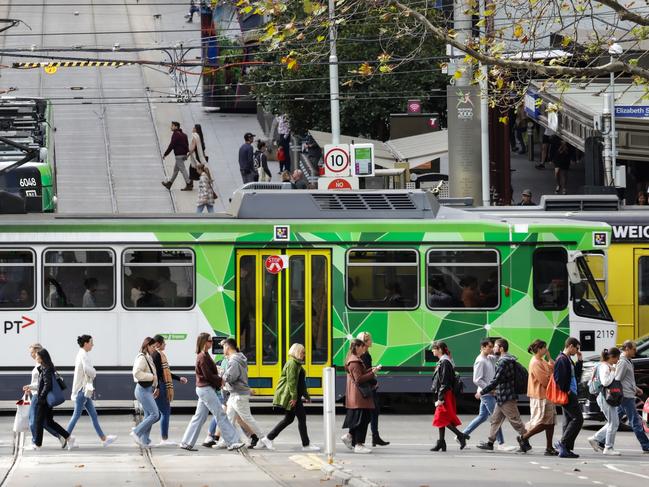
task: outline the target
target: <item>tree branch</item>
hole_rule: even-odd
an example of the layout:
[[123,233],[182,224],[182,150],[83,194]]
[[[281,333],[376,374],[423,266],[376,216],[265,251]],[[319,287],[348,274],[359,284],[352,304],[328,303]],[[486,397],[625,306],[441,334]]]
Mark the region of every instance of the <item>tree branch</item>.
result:
[[616,0],[593,0],[600,4],[608,7],[615,11],[618,15],[621,20],[630,21],[639,25],[645,26],[649,26],[649,18],[639,15],[631,11],[626,7],[622,5]]
[[[578,76],[595,77],[612,73],[624,72],[644,79],[649,81],[649,70],[619,60],[599,66],[578,67],[572,66],[544,65],[529,61],[516,60],[490,55],[459,42],[443,28],[435,25],[424,15],[418,11],[402,3],[398,0],[381,0],[387,6],[394,6],[400,11],[417,19],[432,36],[454,47],[482,63],[487,65],[498,66],[509,69],[520,70],[527,70],[537,74],[552,77]],[[594,0],[603,3],[610,1],[616,4],[615,0]]]

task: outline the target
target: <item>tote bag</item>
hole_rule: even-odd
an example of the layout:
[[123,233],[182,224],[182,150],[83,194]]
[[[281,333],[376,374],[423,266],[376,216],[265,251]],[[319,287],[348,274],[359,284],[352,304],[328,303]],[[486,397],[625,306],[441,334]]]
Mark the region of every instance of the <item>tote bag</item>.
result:
[[63,392],[58,380],[57,374],[52,372],[52,389],[47,395],[46,399],[49,406],[53,408],[63,403],[65,400]]
[[29,413],[31,405],[30,401],[25,394],[20,400],[16,402],[16,413],[14,421],[13,430],[16,433],[26,432],[30,431],[29,418]]
[[555,381],[552,374],[546,389],[546,398],[551,402],[558,405],[564,405],[568,403],[568,394],[565,392],[560,390]]

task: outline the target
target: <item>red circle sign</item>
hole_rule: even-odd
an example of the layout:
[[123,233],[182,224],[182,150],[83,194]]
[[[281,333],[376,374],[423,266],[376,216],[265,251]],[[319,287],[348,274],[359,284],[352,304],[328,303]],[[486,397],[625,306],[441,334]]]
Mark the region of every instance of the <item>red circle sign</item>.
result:
[[281,256],[275,255],[269,255],[265,261],[265,265],[266,271],[272,274],[277,274],[283,270],[284,262]]
[[351,190],[353,189],[351,184],[348,180],[341,178],[338,178],[334,179],[328,183],[327,189],[332,190]]
[[350,161],[348,152],[339,147],[334,147],[327,152],[324,159],[324,164],[328,170],[335,173],[342,172],[348,169]]

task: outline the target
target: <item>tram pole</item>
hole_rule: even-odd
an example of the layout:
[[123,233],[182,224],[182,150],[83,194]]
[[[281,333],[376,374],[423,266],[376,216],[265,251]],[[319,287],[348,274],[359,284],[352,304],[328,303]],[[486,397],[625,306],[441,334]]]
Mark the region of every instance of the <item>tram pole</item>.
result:
[[335,368],[328,367],[323,370],[323,418],[324,426],[325,448],[325,452],[329,464],[333,463],[335,452]]
[[335,22],[335,0],[329,0],[328,4],[329,12],[329,36],[330,44],[329,67],[330,93],[331,128],[332,140],[332,144],[336,145],[340,143],[340,118],[339,95],[339,85],[338,62],[336,41],[337,35],[337,30]]

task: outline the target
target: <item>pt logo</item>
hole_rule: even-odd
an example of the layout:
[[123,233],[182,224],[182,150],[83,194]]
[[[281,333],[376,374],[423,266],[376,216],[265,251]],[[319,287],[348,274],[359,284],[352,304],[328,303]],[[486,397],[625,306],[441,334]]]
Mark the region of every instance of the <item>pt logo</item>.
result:
[[6,320],[4,322],[4,334],[14,333],[19,334],[21,330],[30,326],[37,322],[26,316],[21,316],[22,320],[16,320],[12,321]]

